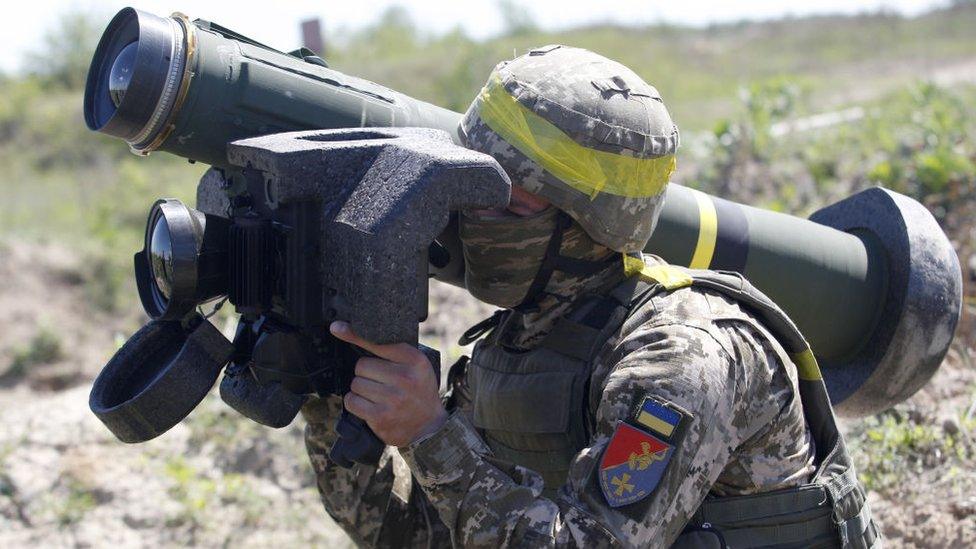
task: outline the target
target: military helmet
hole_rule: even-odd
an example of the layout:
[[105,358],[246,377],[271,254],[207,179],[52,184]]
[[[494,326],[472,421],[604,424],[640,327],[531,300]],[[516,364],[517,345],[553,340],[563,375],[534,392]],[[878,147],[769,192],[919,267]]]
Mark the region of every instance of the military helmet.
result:
[[540,195],[574,218],[595,241],[620,252],[640,251],[650,237],[663,204],[663,192],[673,170],[680,136],[657,90],[626,67],[588,50],[551,44],[496,66],[486,84],[462,118],[459,134],[467,147],[493,155],[519,187]]

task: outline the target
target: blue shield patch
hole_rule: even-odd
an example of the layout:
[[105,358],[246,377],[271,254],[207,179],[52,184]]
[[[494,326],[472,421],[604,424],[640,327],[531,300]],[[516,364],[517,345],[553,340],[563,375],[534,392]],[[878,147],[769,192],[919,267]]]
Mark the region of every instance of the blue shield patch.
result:
[[652,435],[624,422],[619,422],[604,453],[599,466],[599,480],[602,491],[610,507],[618,507],[634,503],[652,494],[660,481],[672,455],[674,447]]

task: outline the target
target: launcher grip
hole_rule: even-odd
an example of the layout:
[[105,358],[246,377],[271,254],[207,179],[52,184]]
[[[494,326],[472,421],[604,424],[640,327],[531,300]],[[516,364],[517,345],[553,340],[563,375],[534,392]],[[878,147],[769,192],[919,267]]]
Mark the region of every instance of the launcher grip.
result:
[[[386,445],[377,436],[370,428],[365,421],[349,412],[344,407],[336,426],[338,438],[330,450],[329,457],[336,464],[345,468],[350,468],[356,463],[376,467]],[[425,354],[434,370],[438,387],[440,387],[440,355],[437,350],[421,344],[417,347]]]
[[385,445],[375,434],[363,420],[353,415],[344,408],[336,425],[336,431],[339,437],[330,449],[329,458],[338,465],[345,468],[351,468],[356,463],[372,466],[376,466],[383,452]]

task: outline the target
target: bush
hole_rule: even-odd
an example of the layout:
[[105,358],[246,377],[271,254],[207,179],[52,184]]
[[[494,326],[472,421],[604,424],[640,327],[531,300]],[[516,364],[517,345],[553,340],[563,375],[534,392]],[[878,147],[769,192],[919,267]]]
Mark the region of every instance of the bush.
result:
[[49,364],[59,361],[64,357],[61,340],[57,333],[47,328],[40,328],[27,344],[15,352],[8,371],[3,376],[19,376],[25,373],[27,369],[33,366]]

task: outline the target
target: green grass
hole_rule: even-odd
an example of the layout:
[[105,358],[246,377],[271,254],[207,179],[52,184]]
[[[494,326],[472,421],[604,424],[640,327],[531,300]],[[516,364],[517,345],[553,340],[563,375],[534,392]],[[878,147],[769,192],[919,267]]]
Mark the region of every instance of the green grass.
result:
[[112,312],[134,307],[134,287],[131,283],[132,254],[141,249],[146,216],[153,202],[159,197],[173,197],[194,203],[196,182],[206,168],[169,155],[140,158],[127,151],[125,144],[88,131],[81,116],[81,92],[45,88],[34,80],[0,82],[0,164],[4,167],[0,174],[0,236],[31,240],[52,241],[76,250],[86,259],[81,272],[89,298],[100,309]]
[[221,402],[215,404],[209,400],[205,404],[197,408],[187,423],[190,429],[190,442],[193,447],[199,447],[205,444],[212,445],[216,451],[223,453],[231,452],[245,441],[259,437],[266,428],[238,414]]
[[[754,24],[729,24],[700,29],[661,25],[633,28],[598,25],[558,32],[541,32],[525,21],[516,31],[487,41],[475,41],[458,32],[431,37],[391,13],[371,28],[335,37],[327,56],[334,68],[378,81],[406,93],[459,111],[466,108],[496,62],[537,45],[556,42],[590,48],[628,65],[660,89],[677,122],[687,134],[713,131],[721,121],[735,119],[742,110],[741,90],[761,90],[772,82],[787,83],[800,92],[790,110],[791,116],[814,112],[831,105],[836,91],[877,88],[894,71],[902,83],[910,81],[915,65],[971,59],[976,43],[969,29],[976,28],[976,4],[908,19],[885,15],[797,19]],[[87,56],[75,55],[75,50],[92,50],[93,44],[73,44],[71,55],[62,56],[75,65],[54,64],[36,78],[0,79],[0,189],[0,235],[61,239],[95,257],[107,250],[112,257],[127,256],[140,247],[145,216],[154,199],[168,195],[193,202],[196,182],[205,168],[165,154],[142,159],[130,154],[122,142],[88,131],[81,116],[82,98],[74,73],[84,73]],[[956,160],[936,155],[922,160],[935,180],[946,177],[939,171]],[[78,37],[97,36],[103,22],[68,14],[72,28],[88,25],[97,32],[76,31]],[[108,287],[95,292],[108,309],[116,306],[111,287],[118,284],[108,275]],[[701,162],[684,151],[682,164]],[[887,176],[883,165],[875,175]],[[103,270],[94,279],[106,280]]]
[[69,526],[83,520],[87,513],[96,507],[98,503],[95,497],[87,487],[76,481],[72,480],[68,482],[67,493],[54,505],[54,509],[57,522],[62,527]]
[[168,526],[177,526],[184,525],[201,526],[205,524],[204,513],[211,504],[217,489],[217,484],[211,479],[204,476],[181,457],[177,456],[169,458],[164,465],[164,473],[172,482],[171,486],[168,491],[170,496],[180,505],[180,511],[166,521]]
[[976,449],[965,432],[976,430],[976,421],[959,417],[960,433],[949,433],[939,427],[926,422],[921,422],[896,412],[888,412],[874,417],[866,418],[849,439],[852,455],[856,461],[860,478],[866,488],[883,493],[904,490],[904,484],[920,478],[927,472],[935,470],[945,472],[939,481],[950,481],[952,475],[968,474],[976,457]]
[[686,152],[683,159],[693,169],[683,170],[680,160],[677,181],[729,198],[772,209],[803,215],[870,185],[881,185],[924,202],[949,233],[957,228],[950,212],[970,205],[976,178],[976,146],[969,137],[976,133],[976,86],[965,84],[948,89],[924,82],[915,82],[859,105],[865,114],[860,120],[823,129],[777,136],[771,133],[774,123],[795,118],[810,105],[802,84],[780,78],[755,83],[747,89],[737,115],[721,120],[699,146]]
[[55,331],[42,326],[27,343],[14,351],[9,367],[0,378],[18,378],[27,373],[28,369],[34,366],[49,364],[60,360],[65,356],[60,337]]
[[164,463],[164,474],[172,483],[168,493],[180,506],[180,511],[168,519],[169,526],[187,525],[195,527],[206,527],[208,521],[216,518],[210,515],[216,513],[224,506],[233,505],[242,508],[245,526],[253,526],[259,523],[263,512],[267,511],[267,505],[250,486],[247,476],[232,473],[222,475],[215,479],[208,476],[191,465],[183,457],[173,456]]

